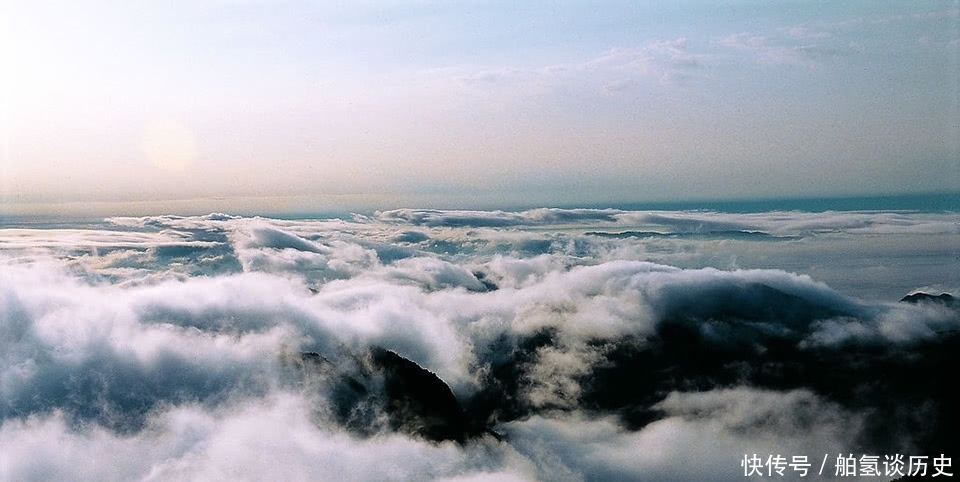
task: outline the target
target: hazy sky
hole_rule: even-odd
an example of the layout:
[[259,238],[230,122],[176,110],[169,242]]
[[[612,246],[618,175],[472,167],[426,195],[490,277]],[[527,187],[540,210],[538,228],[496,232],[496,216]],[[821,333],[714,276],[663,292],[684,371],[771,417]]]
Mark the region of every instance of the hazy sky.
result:
[[596,202],[915,192],[960,189],[960,1],[675,1],[631,2],[367,1],[352,2],[229,0],[166,2],[8,0],[0,5],[0,116],[3,205],[145,201],[221,198],[219,208],[238,197],[258,206],[303,209],[310,199],[366,200],[382,208],[419,203],[515,203],[568,204]]

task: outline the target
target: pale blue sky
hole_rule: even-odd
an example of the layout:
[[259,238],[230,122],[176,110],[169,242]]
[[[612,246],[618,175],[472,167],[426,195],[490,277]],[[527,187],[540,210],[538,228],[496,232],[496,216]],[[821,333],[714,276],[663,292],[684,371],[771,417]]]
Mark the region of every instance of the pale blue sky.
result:
[[190,2],[8,1],[0,6],[2,181],[4,206],[57,205],[219,198],[209,206],[230,208],[230,199],[267,209],[303,209],[330,196],[383,208],[418,204],[567,204],[627,201],[896,193],[960,189],[960,1],[881,2],[877,1],[444,2],[410,1],[345,2],[206,0]]

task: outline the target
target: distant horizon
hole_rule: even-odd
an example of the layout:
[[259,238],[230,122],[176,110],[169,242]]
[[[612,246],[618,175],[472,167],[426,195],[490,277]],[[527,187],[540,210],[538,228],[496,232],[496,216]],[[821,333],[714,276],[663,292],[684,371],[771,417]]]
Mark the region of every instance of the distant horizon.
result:
[[[612,209],[630,211],[669,211],[702,210],[735,213],[778,211],[868,211],[872,210],[934,212],[960,212],[960,190],[917,193],[890,193],[828,196],[800,196],[737,198],[668,199],[584,202],[580,203],[495,201],[490,196],[478,201],[474,196],[458,201],[445,200],[435,204],[403,201],[424,200],[425,196],[353,195],[327,195],[262,198],[204,198],[158,201],[124,202],[28,203],[17,205],[0,205],[0,226],[31,219],[61,219],[66,220],[106,218],[116,216],[145,216],[162,215],[191,216],[219,213],[241,216],[258,216],[285,219],[329,218],[401,209],[415,209],[500,211],[521,211],[540,208],[573,209]],[[286,209],[269,208],[271,204],[287,205]]]

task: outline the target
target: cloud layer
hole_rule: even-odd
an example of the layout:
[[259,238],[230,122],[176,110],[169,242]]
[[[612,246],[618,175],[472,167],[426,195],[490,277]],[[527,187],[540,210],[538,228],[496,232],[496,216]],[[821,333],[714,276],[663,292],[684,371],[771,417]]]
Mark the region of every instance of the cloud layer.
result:
[[[520,212],[391,211],[345,220],[281,220],[225,216],[126,218],[64,228],[0,230],[0,480],[208,480],[212,479],[361,480],[740,480],[744,453],[821,456],[849,452],[935,456],[948,448],[958,424],[951,408],[957,403],[938,377],[956,361],[960,315],[955,304],[930,300],[899,304],[896,299],[914,289],[935,286],[955,294],[957,280],[921,263],[951,257],[958,237],[956,214],[874,213],[770,213],[759,215],[544,209]],[[449,387],[467,417],[487,430],[464,442],[436,442],[398,426],[389,369],[369,357],[382,347],[424,368]],[[844,263],[846,248],[861,245],[861,256],[882,254],[895,262],[890,271],[929,277],[881,301],[890,285],[875,282],[868,297],[852,296],[810,276],[812,263]],[[911,247],[927,249],[916,266],[895,264]],[[873,266],[862,265],[840,277],[853,285]],[[323,361],[310,370],[295,362],[306,352]]]

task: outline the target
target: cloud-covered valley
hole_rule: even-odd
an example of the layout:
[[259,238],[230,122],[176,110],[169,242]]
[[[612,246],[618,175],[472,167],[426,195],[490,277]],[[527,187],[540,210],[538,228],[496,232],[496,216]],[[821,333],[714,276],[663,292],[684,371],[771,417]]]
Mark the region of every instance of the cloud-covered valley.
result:
[[957,362],[960,309],[955,298],[901,297],[915,291],[960,293],[955,260],[960,240],[958,215],[893,212],[744,214],[540,209],[520,212],[396,210],[348,219],[287,220],[225,216],[120,218],[62,227],[16,226],[0,230],[0,480],[740,480],[744,455],[807,455],[816,466],[826,453],[830,476],[837,453],[953,456],[957,400],[944,377]]

